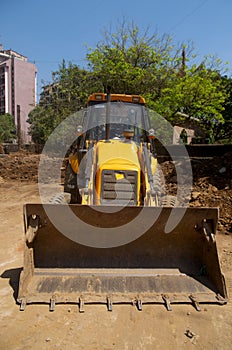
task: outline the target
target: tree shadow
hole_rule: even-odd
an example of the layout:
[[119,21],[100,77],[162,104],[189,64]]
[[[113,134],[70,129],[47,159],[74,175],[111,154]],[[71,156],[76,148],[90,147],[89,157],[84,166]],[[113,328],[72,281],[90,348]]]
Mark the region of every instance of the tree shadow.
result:
[[20,274],[23,268],[22,267],[20,268],[15,268],[7,270],[6,270],[2,273],[0,277],[3,278],[9,279],[9,284],[13,290],[13,296],[15,300],[16,304],[17,303],[17,299],[19,287],[19,280]]

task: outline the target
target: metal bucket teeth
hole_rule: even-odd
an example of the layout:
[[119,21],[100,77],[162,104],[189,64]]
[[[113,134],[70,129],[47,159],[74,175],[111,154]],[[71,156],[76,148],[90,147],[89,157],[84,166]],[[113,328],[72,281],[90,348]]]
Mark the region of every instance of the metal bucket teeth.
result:
[[[25,243],[24,266],[20,279],[18,299],[21,311],[25,309],[26,304],[35,303],[46,303],[50,305],[50,311],[54,310],[56,305],[60,303],[79,303],[79,311],[84,313],[84,306],[89,303],[102,303],[106,305],[108,310],[112,311],[114,305],[118,303],[131,303],[135,299],[138,310],[142,310],[144,304],[155,303],[164,304],[167,310],[171,310],[174,303],[191,303],[199,311],[201,303],[225,303],[227,299],[226,287],[219,263],[215,238],[218,214],[217,208],[187,208],[181,221],[170,233],[165,233],[166,223],[173,209],[178,216],[184,208],[155,208],[125,207],[114,213],[111,206],[111,213],[97,211],[97,208],[79,205],[27,204],[25,208]],[[158,217],[140,237],[126,244],[109,248],[102,248],[86,246],[68,238],[65,234],[60,232],[51,220],[47,213],[52,211],[60,222],[78,235],[79,228],[65,218],[65,211],[67,207],[77,216],[92,226],[100,228],[105,232],[107,228],[118,227],[129,224],[132,231],[138,228],[132,221],[143,211],[142,220]],[[84,234],[88,235],[87,228]]]

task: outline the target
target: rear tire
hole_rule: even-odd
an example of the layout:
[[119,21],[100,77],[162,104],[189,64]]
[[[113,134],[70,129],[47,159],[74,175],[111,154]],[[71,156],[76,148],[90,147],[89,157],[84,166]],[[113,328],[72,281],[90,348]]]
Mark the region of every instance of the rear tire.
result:
[[162,199],[165,195],[165,186],[162,175],[163,175],[160,169],[160,167],[158,163],[155,173],[153,175],[153,182],[155,190],[157,194],[157,197],[158,205],[161,205],[162,207],[161,201]]
[[79,192],[79,189],[77,188],[70,191],[71,196],[70,203],[71,204],[81,204],[81,196]]
[[77,175],[73,170],[70,163],[69,162],[66,166],[65,174],[64,185],[64,192],[69,192],[70,194],[71,189],[76,187],[77,185]]

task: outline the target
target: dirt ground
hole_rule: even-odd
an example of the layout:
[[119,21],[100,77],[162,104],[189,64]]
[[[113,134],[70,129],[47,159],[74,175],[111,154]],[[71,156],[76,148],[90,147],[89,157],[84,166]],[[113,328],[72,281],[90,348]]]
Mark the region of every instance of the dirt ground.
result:
[[[87,305],[84,313],[79,313],[77,305],[58,305],[54,312],[49,312],[48,305],[28,305],[24,312],[20,311],[16,301],[19,274],[23,265],[23,242],[24,238],[22,208],[24,203],[39,202],[39,197],[37,185],[37,167],[39,159],[39,155],[17,154],[12,154],[0,157],[0,192],[1,196],[0,209],[0,303],[1,307],[0,318],[0,350],[12,350],[89,349],[121,349],[125,350],[160,349],[200,349],[227,350],[231,349],[232,337],[232,302],[230,298],[226,305],[204,305],[201,312],[197,312],[191,305],[173,305],[173,311],[168,312],[163,305],[143,305],[143,311],[138,311],[136,307],[131,305],[115,305],[112,312],[107,312],[105,305]],[[219,206],[220,210],[220,218],[217,237],[217,245],[222,269],[225,276],[229,298],[232,293],[232,228],[231,224],[232,210],[231,157],[227,155],[219,159],[204,161],[197,160],[193,162],[194,183],[190,205],[202,206],[200,205]],[[175,194],[176,182],[174,169],[170,162],[163,162],[161,166],[168,180],[168,191]]]

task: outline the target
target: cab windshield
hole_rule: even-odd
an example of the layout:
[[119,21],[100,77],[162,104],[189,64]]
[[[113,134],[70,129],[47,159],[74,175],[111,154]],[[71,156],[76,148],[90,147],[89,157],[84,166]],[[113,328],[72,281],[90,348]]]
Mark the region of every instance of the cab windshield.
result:
[[[106,103],[96,104],[88,108],[87,124],[85,128],[88,134],[87,138],[94,140],[102,140],[106,138],[106,121],[107,119],[110,125],[110,139],[123,139],[123,131],[128,130],[132,130],[134,133],[133,141],[139,142],[143,133],[144,126],[143,119],[143,106],[136,104],[121,102],[111,102],[107,104]],[[110,118],[106,119],[107,112]]]

